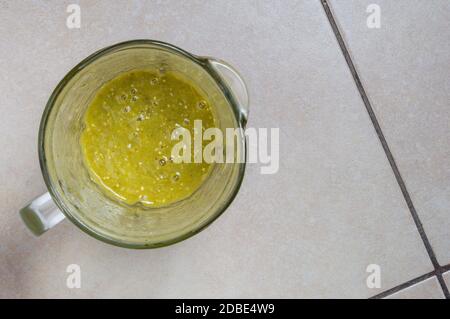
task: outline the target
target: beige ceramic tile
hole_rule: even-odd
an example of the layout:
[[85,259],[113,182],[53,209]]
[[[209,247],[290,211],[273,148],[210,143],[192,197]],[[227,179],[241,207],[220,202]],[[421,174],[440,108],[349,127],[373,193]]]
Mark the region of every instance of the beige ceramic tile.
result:
[[[82,25],[81,30],[68,30],[65,26],[65,6],[59,1],[0,2],[0,88],[2,93],[0,137],[1,159],[0,178],[3,182],[0,187],[0,297],[341,297],[366,298],[433,270],[429,260],[322,9],[319,1],[203,1],[135,2],[81,1]],[[152,38],[170,42],[198,54],[217,56],[235,65],[242,73],[249,85],[252,100],[249,127],[280,127],[280,171],[274,175],[260,175],[258,166],[250,164],[240,193],[227,212],[205,231],[186,241],[167,248],[145,251],[132,251],[109,246],[90,238],[67,221],[38,239],[31,236],[19,220],[17,212],[29,199],[45,190],[40,174],[36,148],[37,131],[42,110],[52,89],[68,70],[85,56],[98,49],[116,42],[136,38]],[[66,288],[66,267],[73,263],[81,265],[83,287],[73,290]],[[369,289],[366,285],[368,264],[378,264],[381,268],[381,289]]]
[[443,277],[447,287],[448,288],[450,289],[450,271],[447,271],[447,272],[443,274]]
[[[450,11],[450,1],[443,0],[426,1],[422,0],[378,1],[367,0],[361,1],[333,0],[332,5],[362,80],[411,196],[429,238],[439,261],[442,265],[450,263],[450,117],[449,103],[450,99],[450,21],[447,16]],[[378,4],[381,11],[381,22],[380,29],[369,29],[366,24],[366,7],[373,3]]]
[[444,295],[442,290],[436,277],[432,277],[426,280],[409,287],[387,297],[386,299],[444,299]]

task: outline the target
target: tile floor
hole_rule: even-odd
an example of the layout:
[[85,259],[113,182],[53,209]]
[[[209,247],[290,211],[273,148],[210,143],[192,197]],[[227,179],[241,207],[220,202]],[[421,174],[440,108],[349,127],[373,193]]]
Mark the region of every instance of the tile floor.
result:
[[448,288],[450,285],[450,271],[448,271],[443,274],[443,275],[445,282]]
[[[450,263],[450,151],[448,102],[450,98],[449,71],[448,0],[424,1],[329,1],[332,17],[324,11],[323,1],[233,1],[133,1],[127,2],[81,1],[81,29],[68,29],[65,25],[67,4],[57,1],[0,2],[0,87],[2,94],[2,124],[0,128],[0,179],[4,181],[0,189],[0,297],[13,298],[156,297],[226,297],[367,298],[371,297],[448,298],[449,274],[441,275]],[[250,127],[280,127],[280,171],[273,175],[261,175],[258,165],[249,165],[241,191],[226,213],[202,233],[184,242],[162,249],[143,251],[126,250],[106,245],[91,238],[66,221],[40,238],[34,238],[25,228],[18,217],[18,210],[31,198],[45,191],[37,158],[37,131],[44,106],[54,86],[75,64],[94,51],[114,43],[135,38],[147,38],[170,42],[196,54],[219,57],[237,67],[247,82],[251,96]],[[329,19],[334,19],[362,83],[362,87],[357,87]],[[66,266],[76,263],[82,268],[82,287],[70,290],[66,285]],[[367,28],[367,5],[377,3],[382,11],[380,29]],[[367,106],[372,108],[393,158],[388,157],[367,110]],[[368,265],[379,265],[381,284],[379,288],[368,285]],[[367,96],[369,103],[361,98],[362,89]]]
[[386,299],[444,299],[444,295],[439,283],[436,277],[431,277],[416,284],[401,290],[386,297]]

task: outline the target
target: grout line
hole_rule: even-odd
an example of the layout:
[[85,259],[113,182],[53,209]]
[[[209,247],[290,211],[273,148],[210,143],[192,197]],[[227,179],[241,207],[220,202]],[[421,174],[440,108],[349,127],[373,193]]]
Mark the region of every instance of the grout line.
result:
[[[370,299],[382,299],[386,297],[415,285],[435,276],[437,277],[437,271],[433,271],[431,272],[423,275],[408,281],[402,284],[382,292],[369,298]],[[450,264],[444,266],[442,266],[441,273],[441,274],[446,272],[450,270]]]
[[436,276],[441,287],[443,291],[444,295],[446,299],[450,299],[450,294],[447,286],[446,285],[444,278],[443,278],[441,269],[440,268],[438,272],[437,270]]
[[368,299],[382,299],[387,297],[400,291],[410,287],[412,286],[435,276],[435,271],[434,271],[418,277],[408,281],[402,284],[387,290],[371,297]]
[[442,267],[442,273],[447,273],[445,272],[450,271],[450,264],[447,265],[443,266]]
[[320,0],[334,34],[343,54],[365,106],[380,142],[386,155],[410,212],[433,266],[435,270],[434,272],[440,284],[446,298],[450,300],[450,294],[442,276],[442,268],[439,264],[426,234],[422,223],[418,215],[397,165],[375,114],[359,76],[340,31],[327,0]]

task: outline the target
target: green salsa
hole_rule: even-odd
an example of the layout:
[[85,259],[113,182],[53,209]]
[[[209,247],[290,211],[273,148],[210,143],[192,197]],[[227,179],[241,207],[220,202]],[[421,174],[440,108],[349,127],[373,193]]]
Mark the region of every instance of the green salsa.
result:
[[180,141],[171,139],[172,131],[179,127],[185,127],[194,137],[194,120],[202,120],[203,130],[215,126],[215,119],[208,99],[195,84],[172,72],[164,72],[148,70],[135,70],[120,75],[103,85],[98,91],[88,107],[84,116],[84,128],[80,140],[85,164],[93,181],[98,184],[105,194],[130,205],[138,203],[153,207],[168,205],[188,197],[198,189],[209,173],[211,165],[207,163],[174,163],[171,153],[172,147]]

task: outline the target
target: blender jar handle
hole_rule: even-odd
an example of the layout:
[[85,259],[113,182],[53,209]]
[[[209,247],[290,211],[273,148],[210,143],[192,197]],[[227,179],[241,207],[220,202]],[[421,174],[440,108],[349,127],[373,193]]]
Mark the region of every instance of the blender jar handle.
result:
[[28,228],[34,235],[39,236],[65,219],[64,213],[62,213],[54,202],[49,193],[48,192],[31,201],[29,204],[20,210],[20,215],[22,219]]
[[218,74],[224,81],[228,86],[238,104],[240,115],[240,120],[243,127],[245,127],[248,119],[249,107],[249,96],[247,87],[242,77],[234,67],[224,61],[209,57],[206,57],[207,62],[213,70],[217,72]]

